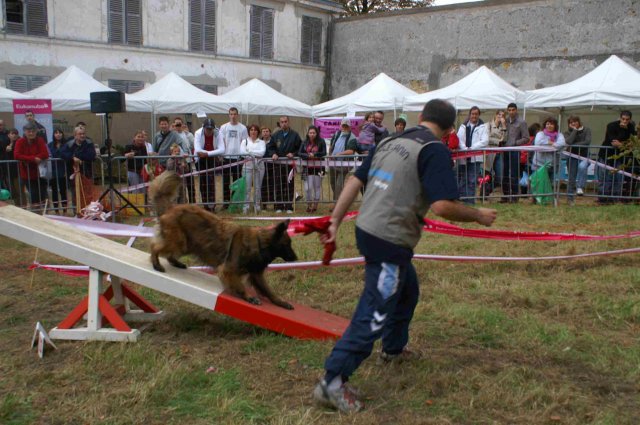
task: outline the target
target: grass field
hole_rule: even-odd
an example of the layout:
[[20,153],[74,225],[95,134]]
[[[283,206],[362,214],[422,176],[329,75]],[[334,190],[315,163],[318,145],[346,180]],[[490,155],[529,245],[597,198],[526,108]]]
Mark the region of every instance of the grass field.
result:
[[[86,279],[65,277],[45,271],[28,272],[35,248],[0,237],[0,424],[515,424],[640,424],[640,258],[637,254],[552,262],[494,263],[416,262],[422,294],[411,329],[411,348],[425,354],[418,362],[379,369],[373,357],[365,362],[351,381],[365,394],[367,410],[349,417],[313,405],[310,395],[333,343],[292,340],[140,287],[140,292],[168,313],[163,321],[143,326],[142,339],[138,343],[61,342],[41,360],[29,347],[35,321],[41,321],[48,330],[62,320],[86,293]],[[495,229],[614,234],[640,229],[639,206],[623,205],[608,207],[577,206],[552,208],[521,204],[500,206]],[[268,277],[273,287],[286,298],[349,318],[362,287],[362,266],[270,273]],[[427,254],[519,256],[559,255],[638,247],[637,238],[592,242],[505,242],[425,234],[415,252]],[[317,237],[297,237],[293,245],[302,261],[322,258]],[[352,223],[342,226],[337,257],[356,256]],[[40,250],[38,260],[45,264],[64,264],[66,259]],[[138,240],[134,246],[145,251],[149,241]]]

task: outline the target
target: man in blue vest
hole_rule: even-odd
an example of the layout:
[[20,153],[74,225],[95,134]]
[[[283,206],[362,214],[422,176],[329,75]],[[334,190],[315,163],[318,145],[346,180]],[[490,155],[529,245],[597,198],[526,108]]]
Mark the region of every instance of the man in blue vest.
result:
[[416,356],[406,348],[409,337],[409,326],[419,295],[417,275],[411,261],[413,250],[421,236],[424,216],[430,208],[436,215],[453,221],[474,222],[490,227],[496,217],[496,210],[468,207],[458,202],[458,190],[448,149],[441,141],[443,135],[452,129],[456,115],[455,108],[446,101],[435,99],[426,104],[420,116],[420,125],[406,130],[401,134],[384,140],[372,150],[363,164],[346,183],[331,217],[328,233],[320,238],[325,243],[334,242],[341,221],[363,186],[367,184],[356,225],[356,240],[359,251],[365,258],[365,287],[349,326],[325,362],[325,376],[313,391],[313,398],[319,403],[347,413],[360,411],[364,405],[357,395],[357,391],[347,384],[350,376],[371,353],[375,340],[382,338],[381,363],[398,362]]

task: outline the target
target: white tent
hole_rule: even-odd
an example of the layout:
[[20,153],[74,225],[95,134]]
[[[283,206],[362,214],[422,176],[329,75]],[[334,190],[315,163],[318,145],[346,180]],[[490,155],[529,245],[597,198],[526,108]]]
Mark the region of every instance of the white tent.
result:
[[38,99],[52,99],[52,106],[54,111],[71,111],[90,110],[90,92],[115,91],[96,80],[86,73],[77,67],[72,65],[61,74],[52,80],[40,87],[25,93],[30,97]]
[[328,116],[344,114],[350,114],[361,111],[373,111],[380,110],[387,111],[392,110],[394,111],[401,108],[403,99],[407,96],[416,95],[416,92],[404,86],[384,73],[381,73],[361,87],[346,95],[317,105],[313,106],[313,112],[314,116]]
[[491,109],[506,108],[509,103],[518,101],[525,93],[509,84],[485,66],[481,66],[480,68],[454,83],[446,87],[425,93],[404,98],[403,110],[408,111],[421,111],[426,103],[433,99],[444,99],[452,103],[457,110],[465,110],[477,105],[480,109]]
[[30,97],[30,96],[1,87],[0,88],[0,112],[13,112],[13,99],[25,99]]
[[555,107],[598,106],[596,105],[609,106],[620,105],[624,106],[633,105],[640,105],[640,71],[625,62],[614,54],[607,60],[590,72],[579,78],[568,83],[564,84],[525,92],[525,108]]
[[208,93],[194,86],[173,72],[171,72],[153,84],[146,88],[133,94],[126,96],[127,112],[181,113],[195,113],[201,111],[211,113],[225,113],[229,110],[227,106],[219,102],[219,96]]
[[286,96],[275,90],[259,80],[255,78],[230,91],[219,96],[218,101],[238,108],[243,115],[285,115],[301,117],[311,117],[312,113],[311,106]]

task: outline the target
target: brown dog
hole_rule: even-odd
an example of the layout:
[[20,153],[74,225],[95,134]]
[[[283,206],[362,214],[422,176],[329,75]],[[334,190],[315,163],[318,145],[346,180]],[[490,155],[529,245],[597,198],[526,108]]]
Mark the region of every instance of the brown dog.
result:
[[220,218],[198,206],[192,205],[174,205],[181,183],[181,178],[173,172],[164,172],[151,183],[149,190],[150,199],[159,216],[159,226],[155,237],[151,244],[151,261],[155,270],[165,272],[164,267],[160,264],[159,256],[165,257],[174,267],[187,268],[178,258],[191,253],[208,265],[216,268],[219,276],[225,287],[243,299],[253,304],[262,304],[258,298],[247,296],[244,285],[247,277],[251,285],[274,304],[287,309],[294,309],[290,304],[277,297],[269,287],[264,277],[264,271],[273,260],[279,257],[286,261],[296,261],[297,257],[291,246],[291,240],[287,233],[288,220],[279,224],[274,228],[258,228],[241,226]]

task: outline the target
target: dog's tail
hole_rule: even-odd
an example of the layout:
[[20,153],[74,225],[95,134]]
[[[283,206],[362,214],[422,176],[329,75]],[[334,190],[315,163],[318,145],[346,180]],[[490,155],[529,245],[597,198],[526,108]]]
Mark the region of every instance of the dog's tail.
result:
[[162,216],[163,214],[175,204],[182,184],[182,178],[172,171],[165,171],[154,179],[149,186],[149,199],[158,217]]

